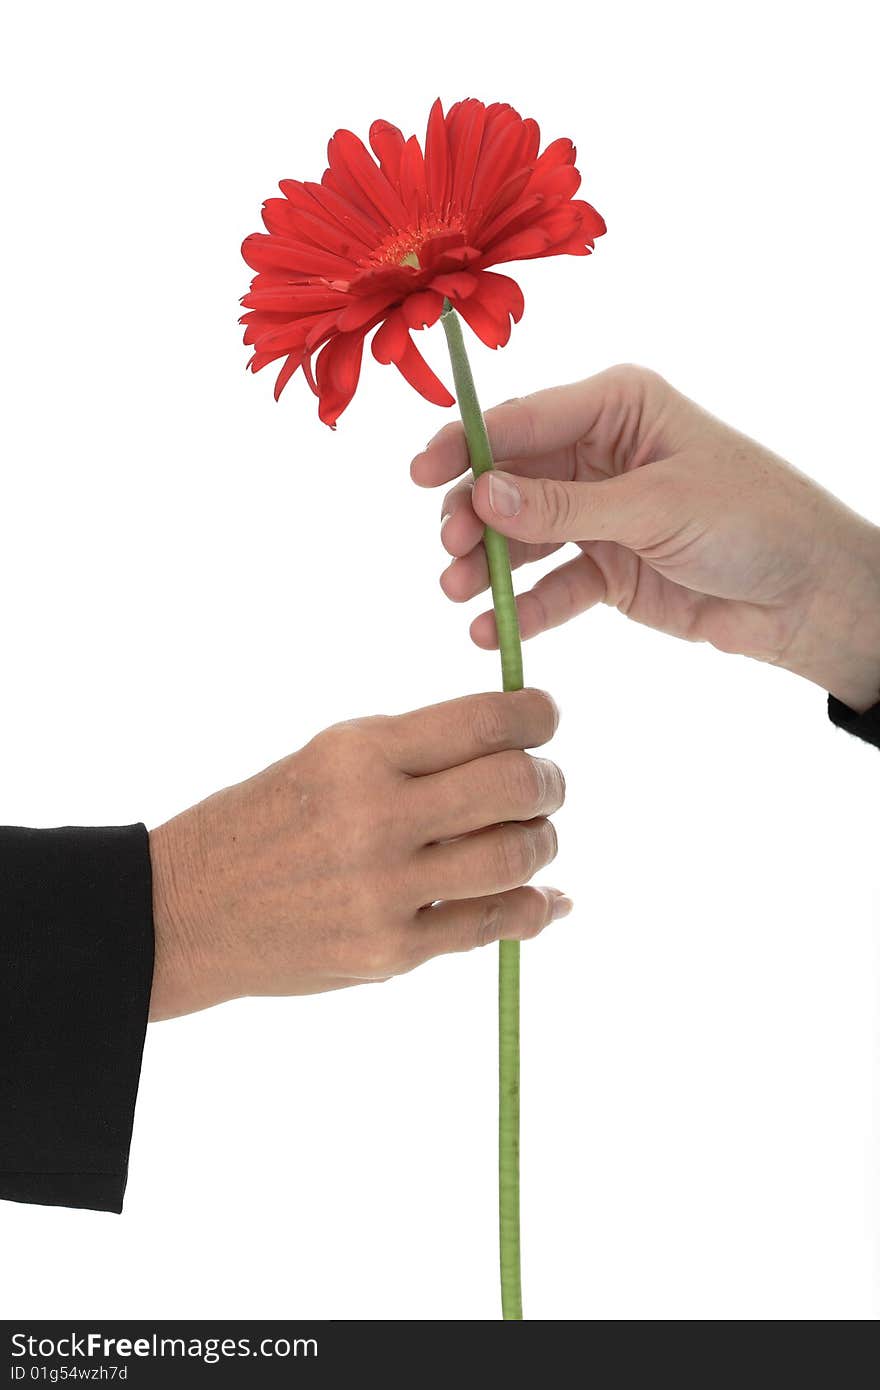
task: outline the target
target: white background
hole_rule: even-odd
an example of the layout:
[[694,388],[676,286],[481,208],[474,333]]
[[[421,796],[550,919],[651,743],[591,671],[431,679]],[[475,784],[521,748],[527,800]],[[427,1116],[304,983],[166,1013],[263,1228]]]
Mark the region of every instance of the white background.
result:
[[[251,379],[236,320],[249,277],[238,250],[280,177],[320,177],[329,133],[383,116],[420,135],[433,97],[503,99],[577,142],[585,192],[610,226],[592,259],[533,262],[522,269],[527,311],[507,350],[472,354],[485,404],[630,360],[641,361],[880,521],[875,424],[877,385],[876,57],[867,3],[507,5],[186,4],[77,4],[8,6],[2,24],[2,466],[3,719],[0,824],[154,824],[274,760],[338,717],[408,708],[497,683],[496,660],[468,644],[467,617],[440,595],[439,499],[410,485],[407,462],[446,418],[368,356],[359,395],[332,434],[299,376],[274,405],[271,369]],[[877,1007],[877,753],[828,725],[822,692],[784,673],[656,635],[603,608],[527,647],[527,677],[557,694],[564,720],[553,750],[569,778],[554,881],[576,898],[576,914],[524,950],[523,1191],[526,1313],[540,1319],[870,1319],[876,1315],[877,1146],[873,1133]],[[310,999],[244,1002],[149,1029],[124,1216],[2,1205],[0,1307],[6,1317],[496,1317],[494,951],[443,960],[389,986]],[[427,355],[448,379],[440,328],[423,336]]]

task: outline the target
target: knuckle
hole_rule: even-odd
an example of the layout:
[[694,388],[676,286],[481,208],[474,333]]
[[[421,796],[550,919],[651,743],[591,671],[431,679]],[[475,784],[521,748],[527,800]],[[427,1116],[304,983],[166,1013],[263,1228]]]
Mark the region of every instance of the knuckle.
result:
[[409,937],[402,942],[396,954],[393,968],[391,975],[395,976],[409,973],[430,958],[432,954],[424,942],[418,939],[418,933],[412,932]]
[[519,397],[512,404],[512,409],[515,413],[516,438],[519,451],[526,454],[533,452],[537,435],[537,424],[534,405],[530,397]]
[[449,422],[440,428],[433,436],[426,447],[426,451],[434,446],[451,442],[464,442],[465,438],[463,425],[459,419]]
[[341,763],[346,763],[361,756],[368,743],[369,736],[366,730],[370,720],[354,718],[331,726],[317,735],[313,741],[313,745],[320,750],[323,757],[331,766]]
[[526,881],[539,869],[544,867],[556,857],[558,846],[555,828],[550,820],[541,817],[522,827],[522,882]]
[[554,762],[550,764],[553,770],[553,775],[555,786],[556,810],[564,804],[567,793],[567,788],[566,779],[564,773],[559,765]]
[[549,741],[558,728],[559,720],[559,711],[555,702],[548,692],[538,689],[526,691],[523,698],[528,698],[528,712],[532,726],[531,731],[535,745]]
[[537,485],[538,510],[544,526],[553,533],[560,533],[569,529],[574,519],[574,505],[571,491],[555,481],[548,479],[539,479]]
[[608,368],[606,374],[609,379],[621,385],[639,384],[643,381],[657,375],[649,368],[631,361],[617,363]]
[[385,980],[400,972],[401,964],[400,951],[389,941],[377,941],[366,947],[362,959],[361,967],[362,971],[370,980]]
[[496,896],[484,899],[480,906],[480,910],[475,929],[474,940],[474,945],[478,947],[484,947],[498,940],[501,936],[504,917],[504,910],[502,900]]
[[521,933],[522,939],[532,939],[541,933],[547,924],[549,916],[549,907],[546,897],[540,890],[534,889],[525,890],[529,894],[528,909],[525,914]]
[[503,746],[509,735],[510,724],[505,697],[501,695],[491,695],[476,698],[471,712],[472,730],[476,740],[480,746],[490,750]]
[[473,483],[469,481],[464,483],[459,483],[448,491],[443,499],[441,506],[441,517],[455,512],[469,500],[473,490]]
[[487,426],[496,456],[502,457],[528,453],[533,450],[536,433],[534,409],[528,397],[513,397],[496,406],[487,413]]
[[542,856],[541,861],[542,866],[552,861],[558,853],[558,836],[553,822],[545,819],[540,824],[540,852]]
[[625,395],[645,395],[650,391],[669,390],[669,383],[659,372],[640,364],[629,362],[616,364],[607,370],[608,382]]
[[312,742],[319,753],[330,786],[338,786],[344,791],[346,803],[353,807],[359,806],[373,814],[377,806],[386,806],[386,801],[379,793],[380,784],[386,791],[392,791],[401,780],[394,757],[394,716],[377,715],[348,720],[332,726],[317,735]]
[[521,883],[528,879],[538,866],[534,834],[525,826],[511,826],[505,828],[499,839],[496,854],[496,870],[501,881]]
[[512,811],[528,810],[539,804],[543,794],[544,779],[540,762],[523,752],[514,752],[504,757],[502,778],[502,789],[505,801]]

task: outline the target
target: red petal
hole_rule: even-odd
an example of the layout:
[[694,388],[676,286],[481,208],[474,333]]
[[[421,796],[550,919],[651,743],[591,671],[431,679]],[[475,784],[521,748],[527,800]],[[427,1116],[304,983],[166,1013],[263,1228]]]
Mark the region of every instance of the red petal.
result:
[[[320,276],[331,278],[350,275],[357,262],[350,257],[339,255],[306,242],[297,240],[294,232],[279,233],[277,223],[274,228],[270,226],[270,231],[282,239],[272,244],[284,246],[285,252],[295,253],[298,261],[297,270],[304,276]],[[267,226],[276,221],[274,217],[264,217]],[[284,200],[272,200],[280,204]]]
[[449,274],[442,274],[434,277],[431,282],[431,287],[449,298],[464,299],[470,295],[476,290],[478,281],[473,273],[461,271]]
[[253,325],[249,326],[253,333],[252,339],[256,353],[267,361],[273,360],[288,353],[302,348],[307,330],[306,322],[302,320],[282,325]]
[[544,201],[540,194],[533,196],[528,191],[525,196],[499,214],[490,224],[479,231],[479,240],[484,247],[487,255],[491,255],[493,243],[502,239],[508,240],[513,234],[536,222],[545,206]]
[[534,229],[543,231],[547,234],[551,247],[562,241],[566,240],[579,232],[580,218],[578,213],[569,203],[544,214],[533,220]]
[[439,97],[432,106],[428,122],[425,145],[425,169],[429,209],[436,212],[441,212],[449,196],[449,153],[446,127],[441,103]]
[[424,158],[418,141],[414,135],[406,143],[401,161],[400,172],[400,190],[402,199],[407,208],[409,219],[418,218],[427,208],[427,193]]
[[479,226],[475,236],[479,237],[483,235],[483,230],[491,224],[518,200],[533,176],[533,167],[529,167],[518,171],[501,186],[482,211]]
[[478,274],[478,284],[473,298],[496,316],[508,315],[512,317],[514,322],[519,322],[524,311],[524,298],[520,286],[512,278],[496,272],[482,271]]
[[415,267],[386,265],[364,266],[351,278],[349,288],[362,294],[383,292],[387,294],[389,303],[401,300],[404,296],[420,286],[421,282],[420,272]]
[[481,102],[471,100],[461,104],[456,122],[454,132],[450,131],[449,140],[452,166],[451,199],[453,206],[466,211],[470,206],[472,187],[486,127],[486,110]]
[[523,142],[520,155],[522,162],[530,164],[538,160],[538,153],[540,146],[540,130],[537,122],[530,118],[526,118],[523,122]]
[[248,361],[247,366],[254,374],[261,370],[267,365],[278,358],[282,354],[264,355],[255,352]]
[[483,252],[472,246],[464,246],[448,250],[441,253],[435,265],[425,266],[427,270],[434,274],[455,272],[464,267],[483,260]]
[[371,147],[380,162],[380,166],[388,179],[399,185],[400,167],[405,141],[401,131],[395,125],[383,120],[376,120],[370,127],[369,138]]
[[279,373],[274,388],[274,397],[277,402],[285,386],[292,376],[302,363],[302,352],[297,353],[291,353]]
[[364,337],[362,332],[336,335],[322,350],[316,362],[315,380],[319,396],[319,418],[332,427],[350,402],[355,392],[360,374]]
[[429,402],[442,406],[451,406],[455,404],[454,398],[429,366],[407,335],[407,344],[402,356],[395,361],[395,365],[407,381]]
[[515,234],[499,243],[491,249],[491,264],[497,264],[511,260],[532,258],[546,253],[550,240],[546,232],[538,228],[529,228]]
[[582,235],[576,234],[560,242],[555,243],[541,255],[548,256],[556,256],[566,254],[578,256],[589,255],[593,248],[593,240],[585,240]]
[[[281,327],[290,322],[289,314],[268,312],[260,310],[255,310],[240,316],[238,322],[245,325],[243,340],[247,345],[256,344],[258,338],[273,328]],[[305,321],[299,320],[300,324]]]
[[498,117],[493,123],[493,130],[484,140],[478,167],[475,173],[471,195],[474,206],[478,207],[491,200],[507,180],[520,170],[522,162],[518,157],[520,147],[522,143],[523,124],[516,112],[510,111]]
[[368,251],[375,246],[375,228],[373,223],[356,205],[333,189],[319,183],[307,183],[305,187],[315,206],[316,212],[323,218],[339,226],[341,232],[348,236],[354,236]]
[[332,309],[341,309],[345,307],[348,297],[340,292],[331,290],[323,286],[304,286],[292,285],[261,288],[257,276],[256,287],[242,298],[242,304],[247,308],[287,311],[289,317],[298,317],[304,314]]
[[326,170],[322,176],[322,188],[327,194],[356,211],[360,220],[369,227],[370,246],[375,247],[387,234],[387,222],[372,210],[372,205],[359,193],[356,184],[338,163],[336,171]]
[[571,205],[581,214],[581,226],[586,236],[594,238],[605,234],[607,230],[606,224],[600,213],[586,201],[576,200]]
[[565,165],[554,169],[544,171],[537,167],[529,185],[528,193],[539,193],[547,200],[559,199],[570,200],[578,190],[581,182],[581,175],[574,166]]
[[[337,250],[334,242],[342,238],[349,241],[355,240],[367,251],[375,245],[376,230],[374,226],[363,218],[355,207],[337,193],[317,183],[283,180],[279,186],[285,195],[303,216],[310,238],[323,248]],[[300,235],[304,224],[299,224]]]
[[287,198],[273,198],[264,201],[262,209],[262,219],[268,232],[274,233],[287,237],[296,236],[296,211]]
[[462,231],[439,232],[424,243],[420,253],[420,257],[423,268],[427,268],[433,262],[437,260],[447,251],[465,245],[465,235]]
[[506,345],[511,333],[511,324],[508,312],[499,313],[480,302],[479,297],[475,295],[456,307],[461,316],[488,347],[495,348]]
[[375,294],[354,298],[350,304],[341,312],[337,320],[337,326],[341,332],[349,332],[365,326],[382,311],[389,307],[389,300],[386,292],[378,292]]
[[405,322],[400,310],[394,310],[373,336],[371,347],[373,355],[378,362],[386,365],[398,360],[405,351],[409,337]]
[[304,346],[307,353],[312,354],[326,340],[337,332],[336,326],[338,315],[334,311],[327,314],[316,316],[309,324]]
[[444,299],[443,294],[434,289],[428,289],[411,294],[404,301],[400,309],[409,328],[418,329],[429,327],[435,323],[442,312]]
[[538,168],[545,170],[560,165],[573,164],[576,157],[576,151],[575,147],[570,139],[563,137],[554,141],[542,152],[537,161]]
[[321,184],[322,189],[338,198],[357,211],[360,218],[369,227],[373,246],[387,235],[388,227],[387,219],[376,211],[345,166],[344,160],[338,155],[335,140],[331,139],[328,145],[328,160],[329,166],[322,175]]
[[311,360],[309,356],[305,356],[302,363],[303,372],[308,384],[314,395],[318,396],[318,389],[315,380],[311,364]]
[[343,172],[353,181],[354,187],[360,194],[360,201],[365,200],[391,228],[406,224],[407,212],[397,192],[377,166],[360,139],[348,130],[337,130],[330,144],[330,161],[333,172],[338,176]]

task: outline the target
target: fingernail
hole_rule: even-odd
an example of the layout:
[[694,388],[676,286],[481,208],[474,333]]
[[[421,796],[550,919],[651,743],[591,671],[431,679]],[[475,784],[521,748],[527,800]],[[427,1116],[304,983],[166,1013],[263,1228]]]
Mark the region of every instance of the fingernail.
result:
[[560,896],[554,901],[551,911],[551,920],[557,920],[570,914],[574,906],[573,900],[566,896]]
[[443,514],[440,525],[440,534],[442,535],[444,529],[446,525],[450,519],[452,514],[447,512]]
[[519,488],[506,476],[492,472],[489,476],[488,489],[490,506],[499,516],[508,517],[516,516],[521,509],[522,497]]

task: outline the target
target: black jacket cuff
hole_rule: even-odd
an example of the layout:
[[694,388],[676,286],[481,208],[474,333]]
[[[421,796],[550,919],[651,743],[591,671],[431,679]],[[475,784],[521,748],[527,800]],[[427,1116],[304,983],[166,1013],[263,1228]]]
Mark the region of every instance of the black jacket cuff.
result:
[[148,832],[141,823],[120,827],[35,829],[0,827],[0,1199],[121,1212],[152,982],[153,962],[152,884]]
[[880,747],[880,702],[862,713],[857,713],[830,694],[828,698],[828,716],[835,725],[873,745]]

